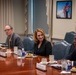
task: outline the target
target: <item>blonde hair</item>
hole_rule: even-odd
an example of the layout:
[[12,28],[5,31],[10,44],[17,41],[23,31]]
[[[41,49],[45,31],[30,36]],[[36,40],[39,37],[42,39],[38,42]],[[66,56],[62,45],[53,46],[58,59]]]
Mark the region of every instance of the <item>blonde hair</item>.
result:
[[45,34],[43,30],[44,29],[38,28],[37,28],[34,33],[34,40],[37,44],[38,41],[37,36],[37,32],[41,32],[43,35],[45,40],[46,38]]

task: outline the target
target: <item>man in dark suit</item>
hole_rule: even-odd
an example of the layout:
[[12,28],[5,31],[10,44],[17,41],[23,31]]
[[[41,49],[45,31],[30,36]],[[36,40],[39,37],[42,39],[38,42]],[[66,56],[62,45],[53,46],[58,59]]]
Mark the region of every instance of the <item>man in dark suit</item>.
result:
[[13,27],[9,25],[6,25],[5,28],[5,32],[7,36],[6,43],[8,45],[8,49],[9,48],[13,49],[15,45],[16,47],[17,45],[18,49],[22,49],[23,48],[23,44],[21,39],[19,35],[15,34],[13,31]]
[[73,61],[76,61],[76,35],[74,38],[74,41],[70,48],[69,55],[65,58]]

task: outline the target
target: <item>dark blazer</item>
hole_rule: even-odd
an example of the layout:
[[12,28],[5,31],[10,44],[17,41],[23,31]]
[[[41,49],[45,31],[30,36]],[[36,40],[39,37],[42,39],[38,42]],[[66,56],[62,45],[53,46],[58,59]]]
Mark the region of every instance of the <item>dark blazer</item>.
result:
[[76,49],[73,43],[70,48],[69,54],[66,58],[66,59],[74,61],[76,61]]
[[46,40],[43,40],[43,41],[40,48],[39,49],[38,51],[38,43],[35,43],[34,46],[34,54],[44,56],[48,56],[52,54],[52,46],[50,42]]
[[[10,49],[11,47],[13,50],[14,46],[16,46],[20,49],[24,48],[23,47],[23,44],[21,39],[20,36],[14,33],[13,32],[10,43]],[[7,43],[9,46],[9,37],[7,37],[6,41],[6,45]]]
[[76,48],[68,57],[68,59],[72,61],[76,61]]
[[73,52],[75,48],[74,43],[73,43],[70,48],[69,53],[69,54]]

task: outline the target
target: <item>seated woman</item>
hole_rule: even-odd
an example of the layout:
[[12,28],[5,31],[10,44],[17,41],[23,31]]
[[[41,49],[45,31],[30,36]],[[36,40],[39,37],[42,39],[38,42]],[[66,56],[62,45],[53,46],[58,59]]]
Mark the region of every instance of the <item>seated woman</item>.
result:
[[46,40],[45,34],[43,30],[39,28],[34,32],[34,39],[35,43],[34,46],[34,54],[44,56],[48,56],[52,54],[52,46],[50,42]]

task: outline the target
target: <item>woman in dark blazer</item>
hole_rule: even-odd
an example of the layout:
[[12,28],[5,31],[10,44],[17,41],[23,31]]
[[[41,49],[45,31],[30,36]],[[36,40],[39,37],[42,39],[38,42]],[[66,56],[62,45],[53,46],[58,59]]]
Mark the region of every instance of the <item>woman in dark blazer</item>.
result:
[[34,36],[34,42],[35,40],[34,49],[34,54],[44,56],[48,56],[52,54],[52,46],[50,42],[46,40],[45,34],[43,30],[39,28],[35,31]]

